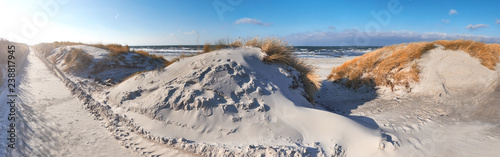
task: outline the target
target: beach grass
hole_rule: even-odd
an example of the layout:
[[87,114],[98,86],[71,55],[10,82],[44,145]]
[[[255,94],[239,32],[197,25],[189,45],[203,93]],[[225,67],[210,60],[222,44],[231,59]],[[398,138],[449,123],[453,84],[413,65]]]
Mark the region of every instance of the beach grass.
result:
[[100,43],[96,44],[89,44],[78,42],[54,42],[52,43],[44,43],[36,45],[35,48],[40,52],[46,55],[46,56],[49,55],[52,50],[58,47],[63,46],[84,45],[91,46],[99,48],[108,50],[110,51],[109,55],[110,57],[114,57],[129,53],[134,53],[153,58],[154,59],[162,60],[165,62],[169,62],[166,60],[161,56],[156,55],[152,55],[145,51],[140,50],[138,51],[130,50],[130,48],[128,45],[112,44],[104,44]]
[[406,43],[402,44],[382,47],[372,52],[370,52],[346,62],[340,66],[333,68],[327,79],[332,81],[344,83],[347,87],[358,88],[363,85],[376,86],[389,86],[392,90],[396,86],[402,86],[409,88],[411,83],[419,82],[419,78],[420,69],[417,63],[423,54],[441,44],[447,50],[460,50],[480,60],[482,65],[491,70],[495,70],[496,65],[499,61],[500,49],[500,44],[487,44],[470,40],[440,40],[442,41],[426,42]]
[[[227,48],[244,47],[256,47],[261,49],[267,55],[263,58],[263,62],[268,63],[275,63],[287,65],[291,66],[301,74],[300,77],[304,86],[305,93],[307,94],[307,99],[311,102],[313,102],[315,93],[319,90],[320,84],[318,76],[314,73],[315,67],[307,64],[303,61],[298,59],[293,53],[293,47],[286,42],[282,39],[274,38],[270,38],[272,37],[262,39],[257,37],[245,41],[238,39],[231,42],[230,40],[226,39],[222,39],[218,40],[215,44],[215,50]],[[205,44],[203,53],[214,51],[212,49],[208,49],[208,47],[211,47],[210,44]]]
[[211,52],[212,50],[210,43],[207,42],[206,44],[205,42],[202,53]]

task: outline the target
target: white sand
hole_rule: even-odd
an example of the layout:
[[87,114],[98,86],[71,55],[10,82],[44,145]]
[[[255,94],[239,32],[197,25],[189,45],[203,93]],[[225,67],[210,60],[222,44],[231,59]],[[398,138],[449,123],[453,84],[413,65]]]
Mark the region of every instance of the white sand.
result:
[[[232,50],[224,50],[200,55],[184,59],[169,66],[163,71],[154,71],[133,77],[110,90],[107,103],[117,112],[131,118],[144,130],[154,136],[165,138],[184,138],[200,145],[204,143],[249,155],[257,155],[262,153],[272,155],[271,150],[264,151],[241,149],[253,145],[260,147],[273,147],[277,151],[296,151],[300,154],[322,155],[347,154],[355,156],[380,155],[393,150],[393,146],[383,140],[379,130],[366,128],[347,118],[331,113],[315,109],[304,97],[301,87],[295,89],[291,88],[294,78],[298,78],[298,73],[287,66],[278,66],[274,64],[266,64],[261,61],[263,53],[258,48],[239,48]],[[300,149],[312,149],[319,152],[304,152]]]
[[[260,59],[263,54],[256,48],[243,48],[235,50],[226,50],[183,59],[161,71],[154,71],[135,76],[121,84],[103,91],[96,90],[89,84],[80,84],[97,101],[110,107],[108,112],[116,113],[122,118],[130,121],[131,126],[106,120],[94,120],[88,111],[81,108],[82,104],[59,79],[54,76],[33,53],[28,57],[25,75],[21,78],[20,99],[24,102],[20,112],[25,116],[21,127],[26,128],[20,136],[25,143],[10,156],[135,156],[140,154],[167,156],[191,156],[190,152],[208,156],[249,155],[289,156],[296,154],[347,156],[497,156],[500,152],[497,148],[500,144],[500,96],[500,87],[497,83],[500,72],[486,69],[475,59],[462,52],[434,50],[423,56],[419,64],[423,69],[420,83],[408,95],[381,95],[369,89],[352,90],[325,80],[314,107],[304,98],[301,84],[296,84],[297,73],[288,67],[265,64]],[[333,67],[353,58],[335,58],[323,59],[309,58],[304,61],[318,67],[317,74],[325,79]],[[68,73],[73,81],[85,80]],[[5,91],[0,99],[5,102]],[[0,114],[6,115],[3,107]],[[330,112],[324,111],[326,107]]]
[[[421,81],[409,94],[396,94],[380,95],[381,91],[377,93],[364,90],[352,90],[336,84],[324,83],[319,94],[318,104],[323,105],[335,112],[347,116],[368,127],[374,127],[384,130],[398,138],[393,140],[397,141],[400,146],[394,156],[498,156],[500,150],[496,147],[500,146],[500,108],[500,89],[497,83],[500,77],[500,72],[490,70],[481,65],[477,59],[460,51],[447,51],[439,49],[434,49],[423,56],[419,63],[422,68]],[[320,73],[332,69],[323,69],[324,59],[307,59],[311,65],[320,65]],[[500,65],[495,68],[500,69]]]
[[[22,77],[18,80],[20,85],[16,87],[19,92],[18,101],[21,102],[17,107],[20,120],[16,120],[18,141],[15,151],[7,149],[7,156],[136,156],[131,151],[126,149],[110,136],[108,132],[101,126],[99,121],[95,121],[89,113],[81,108],[79,99],[74,97],[59,79],[53,75],[37,57],[33,52],[28,55],[26,66],[22,72]],[[4,102],[5,98],[0,99]]]

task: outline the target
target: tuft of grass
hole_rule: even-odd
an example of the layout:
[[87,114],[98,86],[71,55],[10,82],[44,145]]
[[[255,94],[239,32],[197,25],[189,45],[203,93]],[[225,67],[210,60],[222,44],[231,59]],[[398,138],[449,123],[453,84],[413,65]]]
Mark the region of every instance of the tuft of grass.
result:
[[208,42],[204,44],[204,47],[202,53],[212,52],[210,51],[212,51],[210,43],[208,43]]
[[[238,39],[231,42],[226,39],[222,39],[218,40],[215,44],[215,50],[217,50],[232,47],[244,47],[242,46],[255,47],[260,48],[267,55],[263,58],[263,62],[268,63],[279,63],[293,67],[293,68],[301,73],[300,78],[304,86],[304,89],[307,96],[306,97],[310,102],[314,102],[314,94],[318,91],[321,84],[320,83],[317,75],[314,74],[315,67],[307,64],[293,55],[293,47],[289,45],[286,41],[276,38],[269,38],[261,39],[257,37],[245,41]],[[203,53],[213,51],[210,44],[206,42]],[[174,59],[175,61],[179,59]],[[183,58],[182,56],[179,58]]]
[[327,79],[333,81],[345,83],[347,87],[357,88],[363,85],[376,86],[387,86],[392,88],[393,90],[395,86],[403,86],[410,89],[410,83],[419,82],[419,77],[420,69],[417,64],[422,55],[436,46],[434,45],[442,45],[445,49],[454,50],[461,50],[480,60],[482,65],[492,70],[494,70],[497,63],[499,62],[500,48],[500,44],[489,44],[468,40],[455,40],[451,41],[445,40],[441,41],[427,42],[410,43],[383,47],[374,51],[355,58],[352,60],[346,62],[340,66],[333,68]]
[[64,59],[66,68],[62,70],[69,72],[81,72],[88,68],[90,65],[93,59],[93,57],[85,52],[81,49],[71,49],[65,57]]
[[286,41],[276,38],[269,38],[261,39],[256,37],[246,41],[243,41],[239,39],[232,42],[232,43],[227,40],[222,39],[216,42],[216,50],[229,47],[244,47],[242,46],[255,47],[260,48],[267,55],[263,58],[263,62],[268,63],[279,63],[293,67],[293,68],[301,73],[300,78],[304,86],[304,89],[307,96],[306,97],[310,102],[314,102],[314,94],[318,91],[321,84],[320,83],[317,75],[314,74],[315,67],[307,64],[293,55],[293,47],[289,45]]
[[141,71],[138,71],[130,75],[129,75],[120,82],[120,83],[124,82],[129,79],[137,75],[142,74],[146,72],[149,72],[145,70]]
[[229,45],[232,47],[242,47],[243,45],[243,41],[242,43],[241,39],[239,39],[234,41]]
[[256,38],[253,38],[245,42],[245,46],[258,47],[260,47],[261,46],[263,41],[261,39],[260,41],[258,37],[254,37]]
[[245,46],[251,46],[261,48],[261,50],[267,54],[263,59],[264,62],[269,63],[280,63],[291,66],[301,74],[300,77],[304,86],[304,89],[307,95],[307,100],[314,103],[314,94],[318,91],[321,84],[320,83],[317,75],[313,74],[315,69],[313,66],[306,64],[303,60],[299,60],[296,56],[293,55],[293,47],[289,45],[286,41],[276,38],[268,38],[261,40],[257,38],[254,38],[246,42]]
[[96,44],[92,45],[89,46],[92,46],[108,50],[110,51],[109,55],[114,56],[120,55],[121,54],[125,54],[130,52],[130,49],[128,45],[123,46],[119,44],[106,44],[108,45],[100,44]]

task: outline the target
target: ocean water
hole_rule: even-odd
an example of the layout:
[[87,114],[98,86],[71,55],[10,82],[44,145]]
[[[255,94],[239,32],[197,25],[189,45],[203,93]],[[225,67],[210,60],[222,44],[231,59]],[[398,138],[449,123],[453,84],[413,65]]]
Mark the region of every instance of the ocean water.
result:
[[[381,47],[375,46],[295,46],[293,51],[296,56],[300,58],[335,58],[353,56],[359,56],[372,51]],[[130,48],[133,50],[141,50],[146,51],[152,54],[167,56],[178,56],[182,54],[188,55],[193,54],[197,54],[203,50],[203,45],[168,45],[166,46],[131,46]]]

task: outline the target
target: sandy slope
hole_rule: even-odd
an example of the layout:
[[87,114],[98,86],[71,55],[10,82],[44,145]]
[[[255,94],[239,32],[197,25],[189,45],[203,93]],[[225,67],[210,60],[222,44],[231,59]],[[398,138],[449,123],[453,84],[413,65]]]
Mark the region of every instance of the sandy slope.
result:
[[60,80],[52,74],[32,51],[28,56],[22,76],[19,80],[20,84],[18,88],[20,94],[18,100],[22,103],[18,107],[19,120],[17,121],[18,139],[21,142],[17,144],[15,151],[7,150],[7,156],[136,156],[130,151],[121,146],[117,141],[113,139],[105,129],[100,125],[99,121],[94,120],[87,111],[81,108],[81,104],[79,100],[73,96]]
[[[500,152],[500,113],[500,87],[497,82],[500,77],[500,72],[482,68],[478,61],[460,52],[435,50],[425,55],[419,64],[423,67],[422,83],[413,95],[401,93],[387,94],[367,89],[352,90],[324,80],[321,91],[317,94],[316,109],[303,97],[300,88],[293,88],[295,72],[285,67],[261,62],[262,54],[258,49],[243,48],[231,53],[225,50],[184,59],[163,70],[148,72],[131,78],[120,85],[94,93],[92,98],[109,106],[109,110],[134,125],[130,126],[125,122],[97,120],[86,110],[82,108],[82,104],[54,74],[32,52],[28,57],[25,69],[22,73],[19,98],[23,103],[19,107],[20,120],[18,130],[22,130],[16,151],[8,151],[7,156],[136,156],[140,154],[167,156],[191,156],[191,154],[177,149],[213,156],[230,154],[237,155],[295,155],[302,154],[317,155],[378,156],[497,156]],[[324,79],[333,66],[339,65],[351,58],[318,59],[308,58],[307,62],[318,67],[317,73]],[[5,102],[5,93],[1,93],[0,101]],[[0,115],[5,116],[7,111],[2,108]],[[335,113],[323,111],[323,107]],[[78,81],[79,77],[71,76]],[[5,147],[3,140],[0,146]]]
[[[194,144],[186,150],[208,155],[219,155],[222,150],[228,151],[236,155],[282,155],[289,156],[295,154],[319,156],[326,155],[338,155],[345,154],[355,156],[365,156],[369,155],[380,156],[393,151],[394,146],[386,141],[380,130],[367,128],[343,116],[316,109],[305,98],[302,94],[302,85],[293,86],[298,73],[288,66],[262,63],[263,52],[256,48],[238,48],[212,52],[184,59],[169,66],[161,71],[153,71],[135,76],[108,90],[101,101],[108,104],[117,113],[134,119],[134,124],[150,135],[169,141],[181,138]],[[216,146],[217,149],[198,152],[200,148]]]
[[[402,93],[390,93],[384,90],[377,92],[365,89],[355,90],[348,89],[340,85],[329,82],[324,82],[317,103],[328,108],[332,111],[341,114],[369,127],[378,128],[387,132],[397,138],[392,140],[398,141],[399,147],[395,156],[498,156],[500,143],[500,127],[499,123],[500,87],[497,83],[500,77],[500,72],[490,70],[481,65],[478,60],[460,51],[447,51],[440,49],[434,49],[422,57],[419,64],[422,68],[421,84],[418,84],[414,94]],[[326,59],[307,59],[308,63],[315,65],[322,65]],[[329,69],[319,69],[324,72]],[[498,65],[496,69],[500,69]]]

